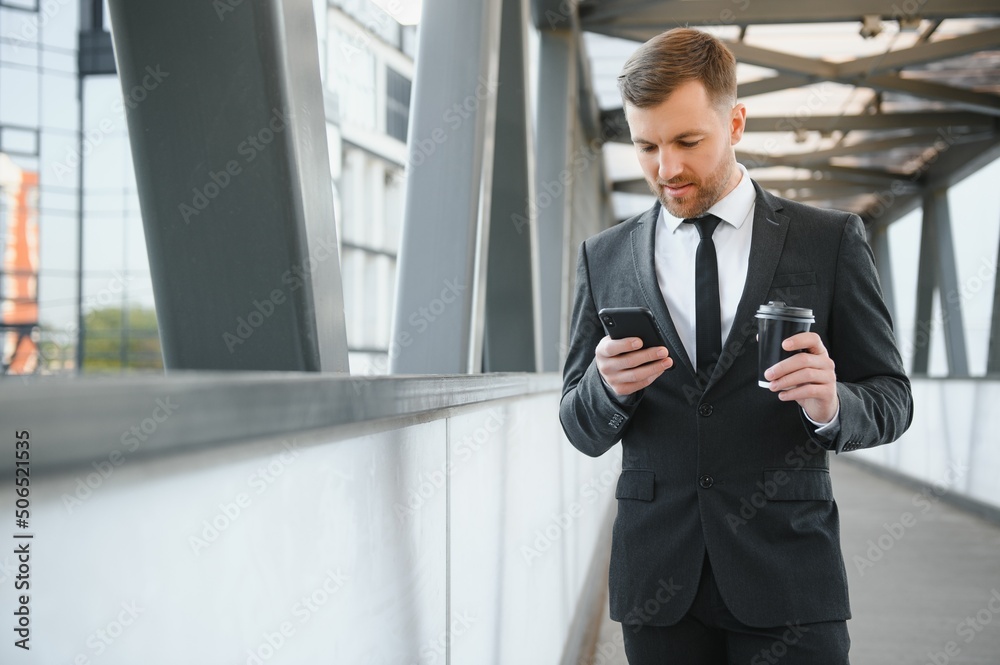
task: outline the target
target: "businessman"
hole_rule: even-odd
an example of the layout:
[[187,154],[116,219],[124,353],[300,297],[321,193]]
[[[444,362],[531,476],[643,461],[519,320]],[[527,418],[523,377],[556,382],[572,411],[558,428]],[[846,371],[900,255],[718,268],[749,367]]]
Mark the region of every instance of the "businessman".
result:
[[[622,622],[626,654],[631,665],[847,664],[850,641],[846,625],[850,612],[837,509],[828,469],[828,455],[888,443],[898,438],[911,423],[912,399],[860,217],[853,214],[814,208],[765,193],[735,160],[735,148],[745,130],[746,108],[736,100],[735,58],[720,41],[700,31],[676,28],[647,42],[626,62],[618,82],[639,164],[657,201],[651,209],[585,241],[579,251],[570,345],[559,416],[570,443],[587,455],[600,456],[622,440],[622,472],[616,488],[618,511],[613,530],[610,575],[610,618]],[[768,369],[769,389],[759,387],[755,310],[772,299],[815,311],[812,330],[785,338],[784,349],[799,352]],[[641,306],[650,309],[667,346],[642,348],[639,339],[613,340],[605,335],[597,315],[600,308]]]

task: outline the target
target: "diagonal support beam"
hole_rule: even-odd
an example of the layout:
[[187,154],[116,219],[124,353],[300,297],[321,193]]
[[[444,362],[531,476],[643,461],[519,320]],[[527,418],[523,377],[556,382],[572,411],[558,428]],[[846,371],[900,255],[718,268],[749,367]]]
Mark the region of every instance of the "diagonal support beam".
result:
[[779,75],[738,85],[737,96],[741,99],[754,96],[803,86],[815,82],[816,78],[807,76],[794,74],[779,74]]
[[452,374],[479,372],[482,366],[481,323],[483,319],[493,177],[501,0],[470,3],[466,0],[427,0],[423,6],[409,134],[410,146],[405,213],[398,263],[396,300],[391,339],[399,354],[390,357],[390,372],[409,374],[431,373]]
[[537,327],[538,300],[535,290],[537,279],[534,252],[536,248],[536,222],[533,207],[524,205],[533,198],[534,153],[530,114],[530,97],[527,56],[527,0],[503,0],[497,105],[496,135],[504,139],[496,142],[494,158],[491,221],[489,228],[489,259],[487,269],[482,371],[487,372],[510,371],[536,372],[539,353]]
[[[809,2],[790,3],[786,0],[757,0],[735,3],[730,0],[667,1],[643,0],[632,1],[614,0],[586,0],[580,4],[579,11],[583,28],[589,31],[601,26],[641,30],[648,38],[670,28],[681,26],[773,24],[831,22],[857,22],[863,15],[876,14],[886,19],[913,15],[908,10],[909,4],[898,0],[841,0],[827,3]],[[1000,8],[994,0],[920,0],[916,14],[925,19],[996,16],[1000,15]]]
[[998,254],[994,260],[994,269],[995,277],[989,342],[986,373],[992,375],[1000,375],[1000,249],[998,249]]
[[929,367],[929,349],[933,329],[932,310],[932,297],[935,286],[938,294],[948,367],[950,376],[966,378],[969,374],[961,306],[961,302],[947,194],[947,189],[926,190],[923,201],[923,216],[918,279],[917,312],[914,346],[914,373],[927,374]]
[[[920,98],[946,102],[988,115],[1000,116],[1000,95],[979,92],[933,82],[901,77],[897,75],[883,75],[859,79],[855,84],[883,91],[900,93]],[[851,83],[846,80],[839,80],[843,83]]]
[[110,1],[119,79],[127,99],[141,89],[144,101],[128,105],[127,119],[166,370],[182,369],[205,370],[348,371],[347,344],[316,29],[312,2],[279,0],[228,5],[226,14],[201,0],[161,2]]
[[946,101],[978,112],[1000,116],[1000,95],[977,92],[933,82],[910,79],[894,74],[885,74],[874,76],[865,76],[865,71],[853,74],[845,74],[843,66],[820,59],[807,58],[769,49],[749,45],[745,43],[728,41],[727,45],[739,62],[771,68],[787,76],[806,77],[812,81],[825,80],[837,83],[867,87],[883,91],[896,92],[938,101]]
[[892,51],[878,55],[860,58],[837,65],[839,76],[851,77],[856,76],[868,76],[912,66],[935,62],[984,50],[1000,48],[1000,27],[931,43],[922,43],[909,48]]

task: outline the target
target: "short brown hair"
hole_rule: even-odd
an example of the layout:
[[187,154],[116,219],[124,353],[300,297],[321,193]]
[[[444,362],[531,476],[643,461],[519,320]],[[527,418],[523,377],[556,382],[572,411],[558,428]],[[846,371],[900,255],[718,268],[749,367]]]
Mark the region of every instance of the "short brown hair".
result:
[[737,92],[735,57],[720,40],[702,31],[686,28],[676,28],[660,34],[643,44],[626,62],[617,81],[624,102],[638,108],[649,108],[664,102],[678,86],[692,80],[701,80],[712,103],[720,108],[735,105]]

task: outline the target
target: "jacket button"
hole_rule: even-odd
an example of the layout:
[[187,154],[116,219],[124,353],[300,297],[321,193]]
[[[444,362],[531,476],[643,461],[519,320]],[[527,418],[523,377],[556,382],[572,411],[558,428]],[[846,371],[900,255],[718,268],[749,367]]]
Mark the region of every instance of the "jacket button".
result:
[[708,417],[712,415],[714,409],[713,409],[712,405],[708,404],[701,404],[698,408],[698,414],[704,417]]
[[699,486],[705,489],[711,488],[714,484],[714,480],[712,476],[708,475],[702,475],[699,479]]

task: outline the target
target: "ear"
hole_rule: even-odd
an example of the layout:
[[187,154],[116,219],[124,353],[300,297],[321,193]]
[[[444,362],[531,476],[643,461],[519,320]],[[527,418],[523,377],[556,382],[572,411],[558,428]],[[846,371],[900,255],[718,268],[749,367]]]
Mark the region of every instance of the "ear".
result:
[[744,104],[738,102],[734,107],[731,113],[730,123],[731,141],[731,145],[736,145],[742,138],[746,125],[746,108]]

